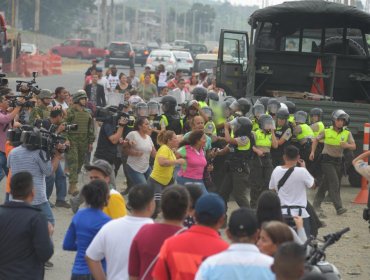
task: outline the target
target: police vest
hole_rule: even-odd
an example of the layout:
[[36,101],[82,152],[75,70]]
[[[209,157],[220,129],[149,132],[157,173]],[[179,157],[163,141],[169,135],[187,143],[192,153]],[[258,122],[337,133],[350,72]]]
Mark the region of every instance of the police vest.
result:
[[201,108],[208,107],[207,103],[204,101],[198,101],[199,107]]
[[344,129],[340,132],[339,133],[333,129],[332,125],[331,127],[324,130],[325,136],[324,143],[329,145],[336,146],[340,146],[340,143],[343,142],[347,142],[349,137],[350,133],[351,132],[346,129]]
[[293,124],[295,121],[294,115],[292,114],[290,114],[288,118],[288,122]]
[[258,120],[255,118],[253,119],[252,120],[252,131],[257,131],[259,128]]
[[324,132],[325,127],[323,123],[323,122],[320,121],[316,123],[319,127],[318,131],[313,131],[315,139],[323,130]]
[[166,128],[166,130],[171,130],[175,132],[175,134],[179,135],[182,134],[183,124],[183,120],[180,118],[175,118],[172,116],[163,114],[160,122],[163,123]]
[[300,128],[301,126],[301,131],[296,137],[296,139],[299,141],[308,138],[313,138],[314,136],[314,134],[311,128],[311,127],[306,124],[299,124]]
[[204,129],[207,135],[208,134],[217,135],[217,132],[215,123],[211,120],[212,121],[208,121],[205,125],[205,128]]
[[272,144],[272,135],[270,134],[266,134],[263,130],[259,129],[255,131],[256,138],[255,142],[256,146],[261,147],[267,147],[271,148]]
[[[248,143],[244,145],[240,146],[237,147],[236,150],[241,151],[246,151],[250,150],[251,146],[251,143],[250,138],[248,142]],[[240,138],[249,138],[246,136],[240,136]]]

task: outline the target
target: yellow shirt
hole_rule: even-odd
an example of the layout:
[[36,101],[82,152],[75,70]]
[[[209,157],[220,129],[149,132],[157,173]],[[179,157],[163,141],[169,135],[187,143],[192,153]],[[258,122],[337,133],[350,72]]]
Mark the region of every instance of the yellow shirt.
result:
[[[156,79],[154,74],[150,74],[151,79],[151,83],[155,85],[156,85]],[[144,73],[142,73],[139,78],[141,84],[145,83],[144,82],[144,78],[145,79]]]
[[175,166],[174,165],[168,166],[161,166],[158,162],[158,158],[161,157],[170,160],[176,160],[176,157],[173,151],[166,145],[162,145],[157,152],[155,159],[154,164],[153,170],[150,176],[152,178],[159,183],[165,186],[168,185],[171,180],[172,179]]
[[107,206],[103,208],[103,212],[107,215],[113,219],[116,219],[125,216],[127,213],[126,207],[124,199],[120,193],[113,189],[111,190],[110,191],[110,197]]

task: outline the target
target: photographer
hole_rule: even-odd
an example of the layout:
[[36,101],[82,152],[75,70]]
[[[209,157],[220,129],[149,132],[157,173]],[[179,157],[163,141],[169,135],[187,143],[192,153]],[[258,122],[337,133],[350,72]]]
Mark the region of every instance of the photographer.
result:
[[[65,174],[60,162],[59,163],[55,171],[52,175],[46,177],[46,189],[47,199],[49,200],[54,188],[54,182],[56,187],[56,201],[55,206],[57,207],[70,208],[70,205],[65,201],[67,189],[67,185],[66,178]],[[66,127],[64,123],[62,123],[64,114],[63,115],[63,110],[61,106],[57,106],[52,109],[50,113],[50,117],[46,120],[43,121],[39,124],[45,129],[52,133],[59,134],[66,130]],[[68,146],[69,145],[68,140],[65,144]],[[49,202],[52,206],[51,202]]]
[[11,94],[11,90],[8,88],[2,88],[0,91],[0,171],[1,173],[0,178],[0,182],[4,176],[8,174],[7,161],[5,153],[5,146],[7,135],[7,131],[12,125],[14,119],[20,111],[22,107],[20,101],[15,108],[10,108],[8,100],[7,101],[6,96]]
[[46,147],[41,147],[40,143],[42,143],[42,136],[40,132],[36,127],[33,130],[28,132],[23,135],[29,137],[23,137],[23,144],[13,149],[10,153],[8,159],[8,166],[11,170],[13,176],[20,172],[26,171],[32,174],[35,191],[35,195],[32,202],[32,205],[40,209],[50,223],[54,226],[55,222],[54,217],[47,199],[46,190],[46,176],[50,176],[57,169],[61,156],[59,149],[63,148],[61,144],[57,145],[54,156],[51,160],[47,157],[47,153],[43,149]]
[[[119,141],[122,136],[126,126],[128,122],[128,116],[122,116],[116,122],[115,118],[112,116],[106,119],[101,126],[98,138],[97,145],[94,156],[94,161],[101,159],[105,160],[111,164],[114,171],[114,161],[116,157],[117,151],[117,145]],[[113,171],[110,175],[110,183],[116,188],[115,175]]]
[[307,170],[304,162],[299,155],[299,149],[292,145],[285,147],[283,159],[285,164],[281,166],[277,166],[272,173],[269,185],[269,189],[276,191],[281,201],[282,214],[289,216],[299,216],[303,218],[305,231],[307,236],[310,236],[310,224],[309,215],[306,209],[307,205],[307,196],[306,189],[314,187],[314,179]]

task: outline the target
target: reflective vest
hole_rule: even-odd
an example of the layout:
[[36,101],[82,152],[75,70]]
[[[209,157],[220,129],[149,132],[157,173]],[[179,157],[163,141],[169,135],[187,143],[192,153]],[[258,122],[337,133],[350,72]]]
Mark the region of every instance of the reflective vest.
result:
[[256,138],[256,142],[255,143],[257,147],[267,147],[271,148],[272,144],[272,135],[270,134],[266,134],[263,130],[259,129],[255,131]]
[[318,121],[320,122],[314,123],[317,124],[319,127],[318,131],[313,131],[315,139],[323,130],[324,132],[325,127],[323,123],[324,122]]
[[306,124],[299,124],[300,128],[301,126],[301,131],[296,137],[297,140],[299,141],[303,139],[309,138],[313,138],[314,136],[314,134],[310,126]]
[[204,101],[198,101],[199,107],[201,108],[208,107],[207,103]]
[[183,119],[181,118],[174,118],[171,116],[167,116],[164,114],[162,114],[160,122],[161,126],[162,124],[165,126],[166,130],[171,130],[175,132],[175,134],[179,135],[182,134],[183,124]]
[[253,120],[252,118],[252,131],[257,131],[259,128],[258,120],[254,118]]
[[324,130],[325,134],[324,143],[329,145],[336,146],[340,146],[340,143],[343,142],[347,142],[349,137],[350,133],[351,132],[346,129],[344,129],[340,132],[339,133],[333,129],[332,125],[331,127]]
[[218,135],[217,134],[217,132],[215,123],[211,120],[212,121],[208,121],[205,125],[205,130],[206,134]]
[[[248,142],[248,143],[242,146],[238,146],[236,149],[239,151],[246,151],[250,150],[251,146],[251,143],[250,138]],[[241,138],[243,137],[248,138],[247,136],[241,136]]]
[[295,121],[294,115],[292,114],[290,114],[288,120],[288,122],[293,124]]

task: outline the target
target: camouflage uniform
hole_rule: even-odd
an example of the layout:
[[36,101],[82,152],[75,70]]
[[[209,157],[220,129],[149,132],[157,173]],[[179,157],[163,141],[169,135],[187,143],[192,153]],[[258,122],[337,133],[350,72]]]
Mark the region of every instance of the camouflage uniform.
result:
[[89,144],[93,144],[94,140],[95,140],[93,120],[90,113],[88,109],[82,108],[81,110],[78,106],[74,105],[67,110],[67,117],[65,120],[67,124],[77,124],[79,128],[75,131],[71,131],[67,132],[65,136],[70,142],[70,148],[66,156],[70,173],[69,178],[69,187],[68,194],[75,194],[78,192],[77,185],[78,179],[78,175],[84,163],[85,156],[88,151]]
[[[34,122],[37,120],[44,120],[49,118],[50,114],[50,108],[43,104],[39,104],[41,105],[36,106],[31,110],[29,118],[29,124],[34,125]],[[42,100],[47,98],[50,99],[52,98],[52,93],[51,91],[47,89],[43,89],[38,96],[38,98]]]

